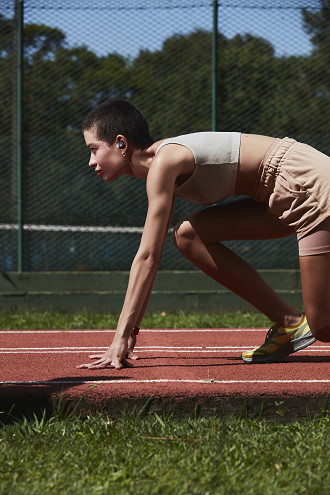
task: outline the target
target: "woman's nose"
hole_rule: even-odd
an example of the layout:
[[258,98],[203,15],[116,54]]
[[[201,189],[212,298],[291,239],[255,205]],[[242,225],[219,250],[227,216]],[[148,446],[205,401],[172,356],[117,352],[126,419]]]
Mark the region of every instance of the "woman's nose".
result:
[[89,167],[95,167],[97,165],[96,161],[93,156],[91,156],[89,162]]

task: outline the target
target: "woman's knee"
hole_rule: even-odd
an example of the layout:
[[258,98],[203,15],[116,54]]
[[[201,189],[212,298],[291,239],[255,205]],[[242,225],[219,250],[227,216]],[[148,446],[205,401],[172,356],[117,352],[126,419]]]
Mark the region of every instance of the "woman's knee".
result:
[[175,246],[182,252],[186,252],[196,236],[196,233],[188,217],[184,219],[179,221],[175,226],[173,230],[172,239]]

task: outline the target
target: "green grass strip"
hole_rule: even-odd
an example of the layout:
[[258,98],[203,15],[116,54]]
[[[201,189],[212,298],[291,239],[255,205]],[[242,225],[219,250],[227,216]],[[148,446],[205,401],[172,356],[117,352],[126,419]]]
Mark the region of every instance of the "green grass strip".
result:
[[44,417],[30,421],[17,422],[0,430],[1,495],[38,495],[42,494],[71,495],[94,495],[100,494],[133,495],[185,495],[229,494],[259,495],[325,494],[330,493],[329,448],[330,419],[327,415],[308,421],[298,421],[286,424],[268,421],[236,417],[189,418],[177,420],[170,416],[160,416],[155,413],[145,416],[134,412],[121,415],[115,419],[103,413],[85,417],[74,415],[67,417],[55,414],[48,419]]
[[[0,314],[0,330],[27,329],[110,329],[116,328],[119,314],[91,314],[82,312],[78,314],[54,313],[50,312],[38,313],[22,313],[4,312]],[[141,324],[141,328],[219,328],[266,327],[270,326],[270,321],[263,315],[259,313],[237,311],[239,312],[209,314],[211,313],[186,313],[182,312],[174,313],[168,313],[164,312],[156,313],[147,313],[144,318]]]

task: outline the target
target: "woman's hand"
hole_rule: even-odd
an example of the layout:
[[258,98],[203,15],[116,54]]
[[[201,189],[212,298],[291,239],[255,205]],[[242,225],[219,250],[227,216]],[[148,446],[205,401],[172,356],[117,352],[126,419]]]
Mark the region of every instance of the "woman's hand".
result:
[[[115,369],[120,369],[124,367],[132,367],[132,365],[127,361],[126,357],[129,356],[129,357],[134,356],[133,350],[135,342],[133,344],[131,337],[130,337],[127,342],[127,338],[115,336],[113,342],[106,352],[102,354],[94,355],[89,356],[90,359],[94,359],[98,360],[91,363],[78,365],[77,368],[81,368],[98,369],[105,368],[113,365]],[[136,357],[131,357],[136,360]]]
[[136,344],[137,339],[135,334],[132,332],[128,340],[128,347],[127,358],[135,360],[139,359],[139,356],[133,352],[133,350]]

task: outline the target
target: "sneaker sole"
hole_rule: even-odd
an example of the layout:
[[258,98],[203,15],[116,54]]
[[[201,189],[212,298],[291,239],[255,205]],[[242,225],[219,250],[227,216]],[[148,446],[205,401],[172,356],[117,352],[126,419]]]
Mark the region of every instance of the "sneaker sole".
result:
[[280,348],[276,352],[269,356],[252,357],[248,358],[241,356],[244,362],[254,364],[254,363],[258,364],[265,363],[271,363],[279,360],[284,358],[289,355],[305,348],[312,344],[316,341],[316,339],[309,330],[304,336],[290,342],[284,347]]

